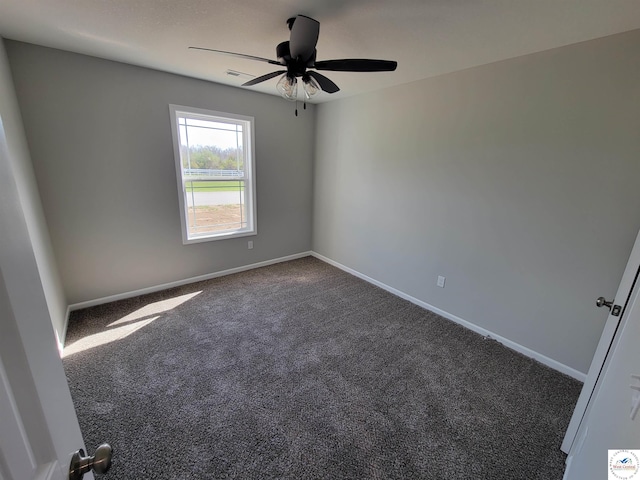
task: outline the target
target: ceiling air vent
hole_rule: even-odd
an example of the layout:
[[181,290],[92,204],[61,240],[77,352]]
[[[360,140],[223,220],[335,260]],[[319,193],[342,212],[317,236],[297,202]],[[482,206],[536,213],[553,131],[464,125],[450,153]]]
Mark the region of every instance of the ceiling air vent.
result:
[[229,69],[226,69],[226,74],[230,76],[243,78],[246,79],[250,79],[255,78],[255,76],[250,74],[245,73]]

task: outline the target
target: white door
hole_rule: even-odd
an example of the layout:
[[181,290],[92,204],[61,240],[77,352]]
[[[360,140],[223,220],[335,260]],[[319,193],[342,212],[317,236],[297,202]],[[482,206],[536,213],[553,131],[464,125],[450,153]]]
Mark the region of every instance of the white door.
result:
[[[598,380],[617,339],[616,332],[622,328],[625,321],[631,294],[640,270],[640,232],[639,232],[614,299],[607,299],[613,301],[614,307],[610,311],[601,337],[592,361],[584,384],[562,444],[561,449],[564,453],[569,453],[576,439],[577,432],[582,422]],[[617,312],[615,306],[619,307],[621,311]]]
[[[51,325],[47,317],[22,317],[17,321],[19,299],[11,298],[3,270],[0,279],[0,317],[2,321],[2,332],[0,342],[0,434],[0,479],[5,480],[62,480],[68,478],[70,460],[73,452],[84,446],[62,365],[58,353]],[[36,292],[33,304],[39,304]]]
[[[0,480],[22,480],[41,479],[62,480],[68,478],[71,454],[84,446],[66,378],[59,355],[43,286],[16,181],[11,166],[3,122],[7,120],[0,115]],[[1,81],[8,74],[0,68]],[[94,478],[90,474],[86,480]]]
[[[29,173],[29,154],[3,42],[0,37],[0,480],[61,480],[69,478],[69,465],[73,453],[84,446],[66,378],[59,355],[45,292],[44,265],[39,268],[36,253],[44,250],[44,239],[38,232],[38,207],[39,199],[37,194],[30,194],[35,188],[35,180]],[[88,474],[84,479],[92,480],[94,475]]]
[[640,392],[629,386],[640,386],[640,349],[638,345],[640,341],[640,281],[633,288],[631,297],[622,321],[582,422],[575,441],[567,459],[567,465],[564,480],[640,479],[640,413],[636,413],[634,421],[632,417],[633,407],[640,399]]

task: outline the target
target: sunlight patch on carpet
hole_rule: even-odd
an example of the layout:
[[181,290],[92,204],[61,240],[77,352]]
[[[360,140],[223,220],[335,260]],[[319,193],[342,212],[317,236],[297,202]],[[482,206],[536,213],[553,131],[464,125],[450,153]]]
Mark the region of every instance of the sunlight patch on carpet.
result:
[[85,337],[70,345],[65,347],[63,353],[63,359],[77,353],[122,339],[128,336],[151,323],[161,316],[156,316],[147,319],[108,330]]
[[203,293],[199,291],[166,299],[148,304],[141,308],[125,316],[120,319],[109,324],[108,326],[111,327],[124,324],[132,321],[141,319],[146,317],[163,313],[173,309],[181,305],[201,293]]

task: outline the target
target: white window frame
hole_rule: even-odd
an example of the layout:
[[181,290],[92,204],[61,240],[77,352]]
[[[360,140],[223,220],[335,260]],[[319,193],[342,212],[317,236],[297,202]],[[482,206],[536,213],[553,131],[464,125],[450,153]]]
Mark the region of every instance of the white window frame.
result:
[[[255,162],[254,145],[255,141],[254,130],[254,117],[240,115],[198,108],[169,104],[170,113],[179,201],[183,244],[187,244],[248,236],[257,235],[257,225],[256,218],[257,214],[256,201]],[[247,227],[239,229],[221,232],[194,234],[189,234],[186,191],[180,148],[179,121],[181,117],[225,123],[242,124],[244,165],[244,192],[244,202],[247,219]]]

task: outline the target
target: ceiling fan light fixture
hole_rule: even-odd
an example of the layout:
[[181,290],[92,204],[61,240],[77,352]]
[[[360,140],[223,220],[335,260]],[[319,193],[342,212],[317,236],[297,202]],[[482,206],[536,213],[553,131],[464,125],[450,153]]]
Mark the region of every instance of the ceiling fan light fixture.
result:
[[320,89],[320,87],[315,79],[307,74],[303,76],[303,87],[305,94],[306,99],[309,99],[316,94],[317,94]]
[[293,101],[297,100],[297,81],[296,77],[291,77],[287,74],[284,74],[277,83],[276,87],[278,91],[282,97],[288,100]]

